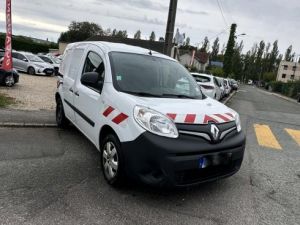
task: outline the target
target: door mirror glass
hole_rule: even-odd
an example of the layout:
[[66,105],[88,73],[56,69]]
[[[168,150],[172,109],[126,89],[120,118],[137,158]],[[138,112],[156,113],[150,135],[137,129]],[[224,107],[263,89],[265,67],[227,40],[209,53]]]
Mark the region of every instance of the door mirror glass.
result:
[[27,62],[29,61],[25,58],[23,58],[22,61]]
[[103,80],[99,79],[100,77],[100,75],[96,72],[87,72],[83,74],[81,78],[81,83],[86,86],[98,90],[96,91],[100,91],[102,88],[103,84]]

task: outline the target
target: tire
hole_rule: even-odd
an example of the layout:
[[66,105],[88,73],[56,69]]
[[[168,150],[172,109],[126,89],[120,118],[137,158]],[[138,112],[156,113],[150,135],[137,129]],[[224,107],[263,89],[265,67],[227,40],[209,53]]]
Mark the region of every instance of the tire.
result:
[[56,110],[56,122],[58,127],[61,128],[67,128],[69,124],[69,120],[66,118],[63,107],[63,102],[62,104],[61,98],[59,98],[57,99]]
[[28,70],[28,74],[33,75],[35,75],[35,69],[33,67],[29,67]]
[[125,177],[123,159],[120,142],[116,136],[116,135],[112,134],[108,134],[103,140],[101,146],[101,164],[102,170],[104,177],[108,184],[115,187],[119,187],[124,185]]
[[9,75],[10,76],[6,76],[4,82],[7,87],[11,87],[14,86],[15,82],[14,78],[13,77]]

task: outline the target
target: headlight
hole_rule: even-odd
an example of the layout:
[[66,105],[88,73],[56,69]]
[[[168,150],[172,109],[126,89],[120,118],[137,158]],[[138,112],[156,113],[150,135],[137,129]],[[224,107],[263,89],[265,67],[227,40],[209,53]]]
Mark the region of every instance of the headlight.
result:
[[239,132],[242,130],[240,118],[238,113],[236,113],[235,116],[235,121],[238,133]]
[[134,117],[136,121],[141,127],[150,132],[158,135],[167,137],[172,138],[177,138],[178,136],[178,132],[176,127],[173,121],[166,116],[154,110],[145,107],[139,106],[135,106],[134,111]]

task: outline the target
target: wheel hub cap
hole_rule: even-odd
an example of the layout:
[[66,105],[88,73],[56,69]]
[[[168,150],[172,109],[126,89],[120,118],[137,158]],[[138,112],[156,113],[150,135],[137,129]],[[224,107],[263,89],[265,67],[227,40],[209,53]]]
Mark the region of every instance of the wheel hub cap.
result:
[[109,180],[113,179],[116,175],[118,170],[118,157],[115,145],[111,142],[107,142],[104,146],[103,153],[103,161],[104,171],[106,176]]

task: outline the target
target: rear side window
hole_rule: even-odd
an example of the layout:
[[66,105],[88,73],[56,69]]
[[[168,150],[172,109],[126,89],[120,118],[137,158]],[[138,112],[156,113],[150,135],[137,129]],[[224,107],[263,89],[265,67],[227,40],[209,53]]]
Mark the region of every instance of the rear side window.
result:
[[67,54],[65,59],[64,59],[66,67],[63,75],[66,75],[72,79],[75,80],[79,73],[79,71],[81,63],[80,64],[84,51],[84,49],[74,49],[72,53],[71,54]]
[[199,82],[206,83],[211,81],[210,77],[195,75],[193,75],[197,82]]

